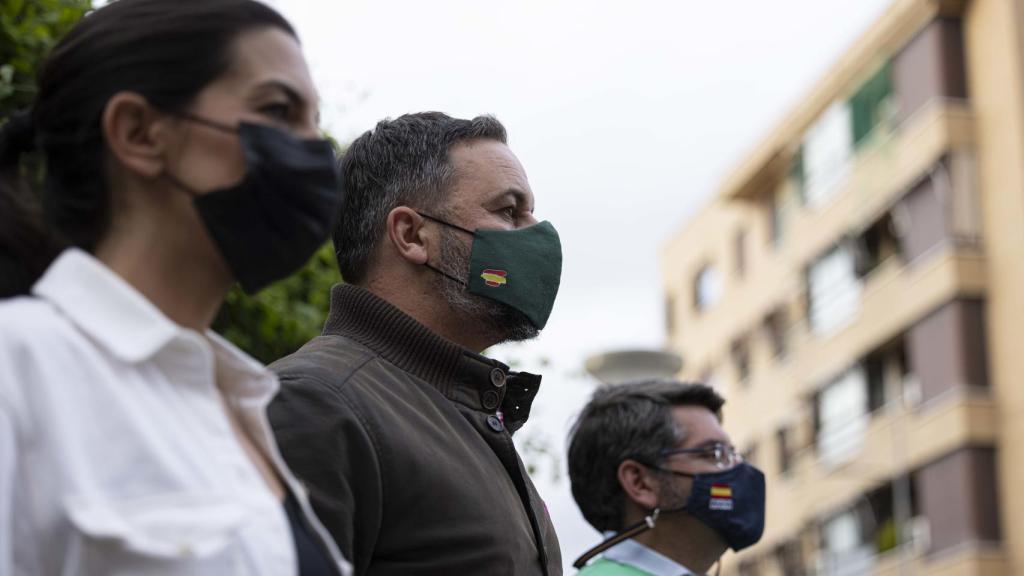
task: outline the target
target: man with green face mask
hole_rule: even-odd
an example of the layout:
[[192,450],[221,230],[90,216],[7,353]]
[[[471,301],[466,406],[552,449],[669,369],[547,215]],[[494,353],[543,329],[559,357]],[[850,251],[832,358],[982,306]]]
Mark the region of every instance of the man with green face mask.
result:
[[420,113],[384,121],[352,143],[341,165],[345,198],[334,235],[340,269],[347,283],[333,288],[330,315],[321,337],[271,366],[282,378],[282,391],[268,412],[286,460],[309,487],[315,509],[359,574],[561,574],[561,557],[551,521],[511,442],[511,434],[526,422],[541,377],[514,371],[480,352],[499,343],[535,337],[550,315],[561,277],[561,246],[553,225],[533,218],[534,197],[522,166],[506,144],[505,128],[492,117],[457,120],[440,113]]

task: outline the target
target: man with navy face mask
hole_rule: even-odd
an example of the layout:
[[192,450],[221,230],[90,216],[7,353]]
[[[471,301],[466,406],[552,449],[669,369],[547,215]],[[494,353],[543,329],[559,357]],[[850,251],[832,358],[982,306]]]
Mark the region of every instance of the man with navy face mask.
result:
[[285,459],[309,489],[314,508],[360,576],[472,575],[483,574],[554,576],[561,573],[560,551],[550,519],[516,452],[511,435],[527,421],[541,376],[517,372],[481,353],[497,343],[533,338],[546,325],[559,287],[562,249],[553,225],[534,219],[534,195],[522,166],[506,144],[505,128],[494,118],[455,119],[440,113],[419,113],[383,121],[351,144],[340,166],[345,197],[333,238],[344,283],[332,288],[330,314],[322,335],[270,367],[280,375],[283,388],[268,411]]
[[722,399],[711,387],[669,381],[652,381],[601,387],[583,410],[571,432],[568,461],[573,496],[587,521],[604,534],[605,540],[578,559],[575,564],[582,576],[682,576],[707,573],[727,549],[740,550],[758,542],[764,529],[765,489],[764,475],[737,454],[721,424]]

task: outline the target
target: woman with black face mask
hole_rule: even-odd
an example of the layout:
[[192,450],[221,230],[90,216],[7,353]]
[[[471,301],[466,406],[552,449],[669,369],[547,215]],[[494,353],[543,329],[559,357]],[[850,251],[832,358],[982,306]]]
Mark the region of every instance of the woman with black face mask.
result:
[[[265,409],[278,384],[271,372],[207,329],[233,283],[251,292],[296,270],[325,240],[340,202],[334,152],[318,135],[316,95],[293,28],[274,10],[251,0],[117,0],[87,15],[56,47],[40,70],[37,96],[30,109],[7,119],[0,131],[0,403],[0,575],[93,574],[347,574],[350,568],[313,514],[303,491],[282,461],[266,422]],[[43,189],[31,187],[41,166]]]

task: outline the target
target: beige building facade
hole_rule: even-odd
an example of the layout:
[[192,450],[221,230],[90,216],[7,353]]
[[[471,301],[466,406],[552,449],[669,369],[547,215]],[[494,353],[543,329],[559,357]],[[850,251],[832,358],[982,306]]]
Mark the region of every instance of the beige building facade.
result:
[[725,424],[737,444],[768,477],[768,522],[763,542],[727,559],[722,573],[767,576],[781,574],[1024,575],[1024,0],[895,0],[886,13],[862,36],[765,140],[728,176],[716,196],[671,239],[661,254],[668,342],[683,358],[681,377],[710,382],[726,396]]

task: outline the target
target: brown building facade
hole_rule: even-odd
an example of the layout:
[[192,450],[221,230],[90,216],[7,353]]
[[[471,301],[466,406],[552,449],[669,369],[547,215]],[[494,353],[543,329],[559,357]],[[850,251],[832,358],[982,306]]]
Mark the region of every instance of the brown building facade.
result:
[[727,397],[726,424],[741,449],[768,475],[769,488],[767,531],[763,543],[727,560],[723,573],[748,575],[861,574],[1024,575],[1024,473],[1024,349],[1024,252],[1024,0],[896,0],[809,94],[724,182],[716,197],[669,242],[662,255],[668,340],[684,359],[683,377],[711,382]]

